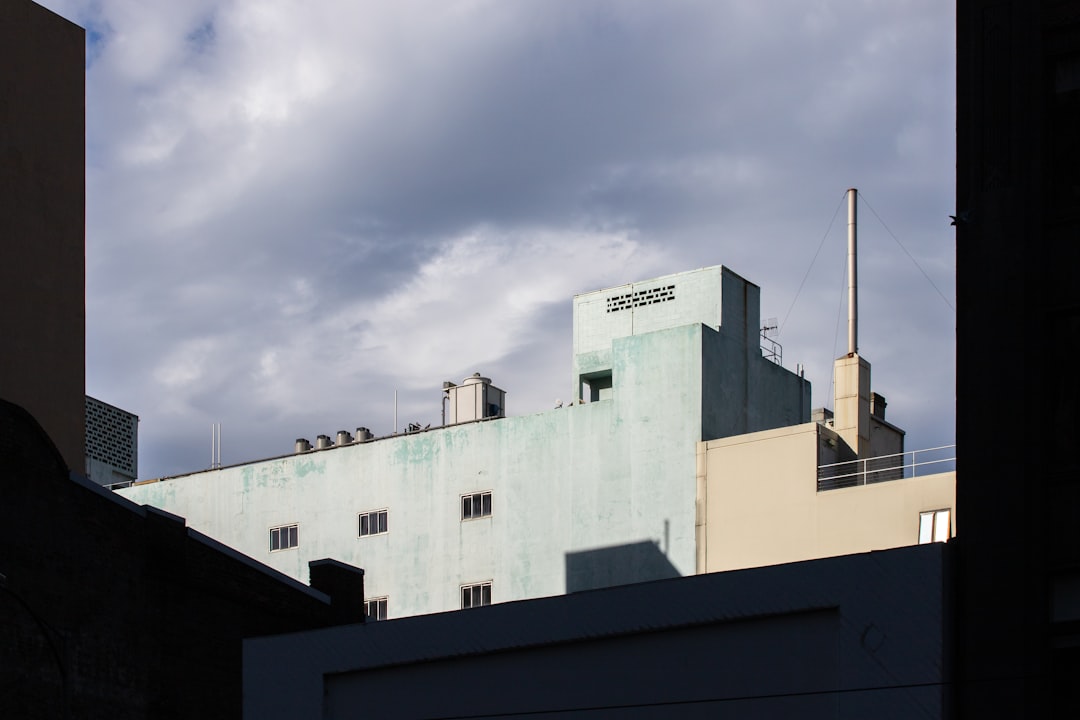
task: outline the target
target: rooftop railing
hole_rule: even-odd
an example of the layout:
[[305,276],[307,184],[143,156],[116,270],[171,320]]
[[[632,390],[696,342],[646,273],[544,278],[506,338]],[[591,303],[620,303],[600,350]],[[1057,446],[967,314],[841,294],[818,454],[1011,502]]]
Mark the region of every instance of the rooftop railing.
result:
[[947,445],[932,448],[896,454],[823,465],[818,466],[817,491],[824,491],[910,478],[945,472],[954,471],[956,463],[956,445]]

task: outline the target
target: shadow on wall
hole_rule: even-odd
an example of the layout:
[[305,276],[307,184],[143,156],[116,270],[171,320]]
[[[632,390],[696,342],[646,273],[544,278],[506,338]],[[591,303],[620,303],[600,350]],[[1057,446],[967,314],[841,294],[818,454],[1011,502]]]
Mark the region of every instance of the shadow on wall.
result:
[[647,540],[639,542],[570,553],[566,553],[566,593],[680,577],[679,572],[670,562],[655,542]]

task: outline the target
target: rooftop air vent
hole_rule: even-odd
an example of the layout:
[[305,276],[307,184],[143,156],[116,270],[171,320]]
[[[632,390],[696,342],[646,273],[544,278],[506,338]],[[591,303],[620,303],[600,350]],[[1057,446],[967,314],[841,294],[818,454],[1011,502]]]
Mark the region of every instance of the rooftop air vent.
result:
[[654,288],[634,291],[620,295],[612,296],[607,299],[607,312],[610,313],[668,301],[675,299],[674,284]]

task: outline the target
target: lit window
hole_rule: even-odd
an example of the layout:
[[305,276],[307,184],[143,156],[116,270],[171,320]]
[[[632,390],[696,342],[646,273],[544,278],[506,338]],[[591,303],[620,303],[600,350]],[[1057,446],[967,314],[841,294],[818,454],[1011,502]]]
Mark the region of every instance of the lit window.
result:
[[271,552],[293,548],[298,546],[298,525],[294,524],[290,525],[276,527],[270,529],[270,550]]
[[950,538],[951,509],[938,510],[920,513],[919,532],[919,544],[925,544],[933,542],[944,542]]
[[385,533],[388,531],[388,509],[379,510],[362,513],[359,516],[359,535],[360,537]]
[[461,608],[465,609],[490,605],[491,603],[491,581],[461,586]]
[[462,496],[462,506],[461,516],[462,520],[475,519],[492,515],[492,501],[491,492],[483,492],[481,493],[474,493]]
[[365,601],[365,614],[368,621],[379,621],[387,619],[387,612],[388,598],[384,596],[382,597],[372,598]]

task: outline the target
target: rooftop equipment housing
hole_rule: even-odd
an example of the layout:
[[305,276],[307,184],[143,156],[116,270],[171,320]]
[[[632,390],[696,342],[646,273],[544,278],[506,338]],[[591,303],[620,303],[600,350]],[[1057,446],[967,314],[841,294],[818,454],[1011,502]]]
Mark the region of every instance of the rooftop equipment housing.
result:
[[444,389],[449,400],[448,424],[452,424],[505,416],[505,392],[491,384],[490,378],[482,377],[478,372],[463,380],[461,384],[454,386],[450,383],[444,383]]

